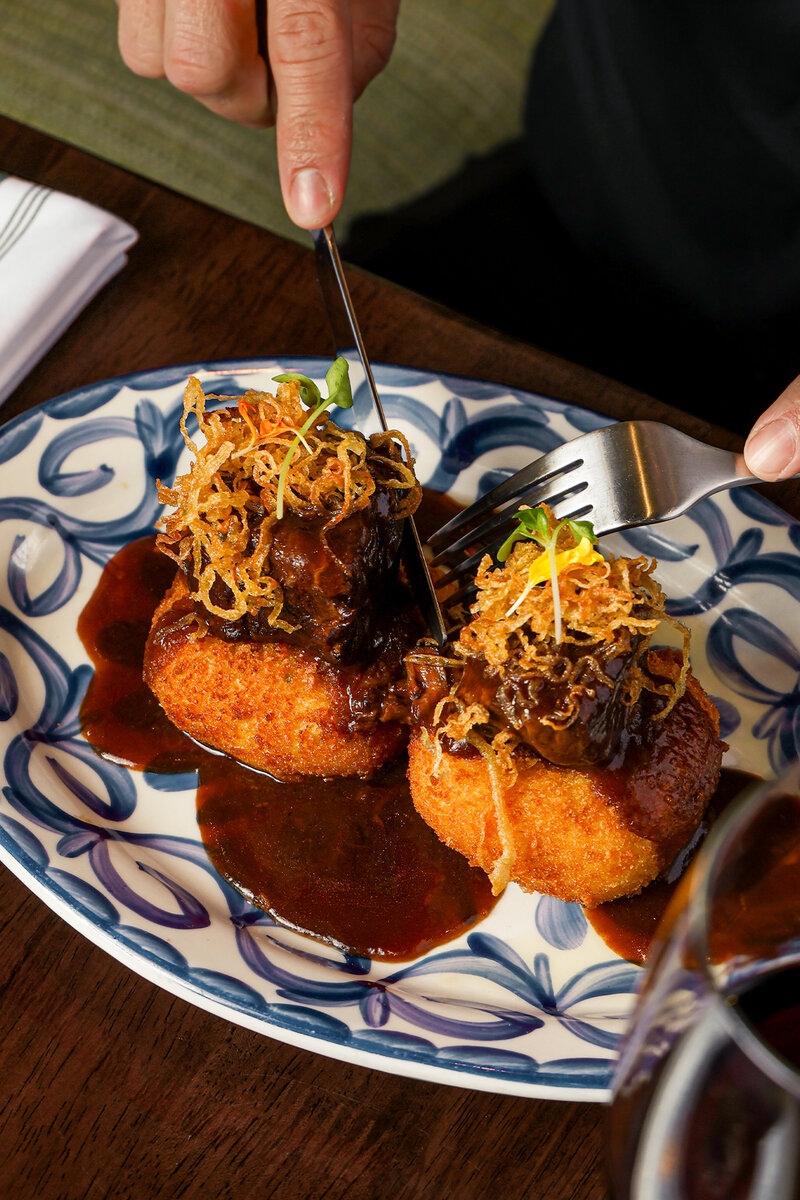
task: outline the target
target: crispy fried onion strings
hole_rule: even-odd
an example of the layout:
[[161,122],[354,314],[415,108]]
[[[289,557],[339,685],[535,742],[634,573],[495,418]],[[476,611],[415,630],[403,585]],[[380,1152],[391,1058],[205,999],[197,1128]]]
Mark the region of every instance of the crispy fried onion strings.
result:
[[[158,481],[158,499],[175,510],[163,518],[156,544],[198,582],[193,597],[221,619],[233,620],[266,608],[270,625],[291,633],[295,627],[281,618],[283,591],[268,571],[279,476],[287,453],[307,417],[296,380],[278,385],[276,396],[251,390],[237,400],[236,405],[206,412],[206,401],[227,399],[204,391],[197,377],[188,380],[180,426],[186,445],[194,457],[190,470],[169,487]],[[284,508],[303,517],[324,519],[323,533],[369,505],[376,488],[376,481],[398,493],[397,520],[414,511],[421,495],[407,441],[396,431],[372,435],[368,441],[359,433],[340,428],[323,412],[295,449],[285,480]],[[187,421],[193,415],[204,443],[197,444],[188,432]]]
[[[656,560],[609,557],[600,561],[569,563],[557,576],[562,626],[562,641],[556,643],[553,588],[548,578],[530,587],[531,569],[542,553],[534,544],[518,542],[503,567],[495,567],[487,555],[480,564],[477,575],[478,594],[471,610],[473,619],[461,631],[455,652],[465,658],[480,657],[501,672],[511,664],[517,674],[532,673],[559,684],[566,697],[565,706],[542,721],[558,728],[569,726],[578,714],[578,701],[570,702],[571,688],[563,686],[577,680],[588,663],[602,679],[603,673],[598,660],[599,652],[613,646],[624,630],[641,640],[637,660],[628,672],[623,700],[631,706],[637,702],[643,688],[664,696],[667,701],[653,719],[664,720],[684,691],[689,668],[689,631],[665,611],[665,595],[653,575]],[[673,683],[655,681],[640,665],[651,637],[663,620],[682,632],[683,662],[679,678]],[[571,549],[577,544],[569,529],[559,533],[558,551]],[[577,646],[578,650],[565,655],[564,646]]]
[[[505,799],[507,792],[517,779],[517,767],[512,754],[519,741],[511,730],[501,730],[489,739],[480,731],[489,721],[489,711],[479,703],[465,705],[456,694],[456,684],[449,694],[439,701],[433,715],[435,734],[433,739],[434,761],[432,776],[438,776],[443,751],[442,737],[446,735],[455,741],[465,741],[478,751],[487,765],[496,828],[502,852],[488,873],[494,895],[499,895],[507,886],[516,856],[514,832]],[[430,742],[430,735],[425,728],[422,735]],[[449,714],[442,723],[443,714],[447,709]],[[481,845],[487,833],[485,825]]]

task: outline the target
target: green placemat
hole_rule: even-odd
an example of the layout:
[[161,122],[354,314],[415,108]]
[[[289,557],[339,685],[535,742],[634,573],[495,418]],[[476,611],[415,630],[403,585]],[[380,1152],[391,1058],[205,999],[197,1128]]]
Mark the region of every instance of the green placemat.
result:
[[[0,0],[0,111],[156,181],[285,235],[304,238],[283,212],[274,160],[274,133],[244,129],[219,119],[163,82],[140,79],[128,72],[117,55],[115,2],[103,0]],[[385,210],[418,197],[453,174],[468,156],[482,153],[520,133],[522,101],[530,54],[553,0],[403,0],[397,45],[390,66],[370,87],[357,105],[351,178],[343,212],[337,224],[341,238],[356,215]]]

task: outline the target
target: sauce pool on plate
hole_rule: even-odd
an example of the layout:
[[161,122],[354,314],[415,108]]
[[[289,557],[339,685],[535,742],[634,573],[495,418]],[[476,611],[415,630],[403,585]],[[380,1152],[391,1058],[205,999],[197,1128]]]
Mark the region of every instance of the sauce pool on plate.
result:
[[636,895],[619,898],[587,910],[588,919],[605,943],[621,957],[639,964],[644,963],[653,937],[681,879],[714,821],[745,787],[757,781],[757,777],[747,772],[723,767],[717,789],[697,830],[689,845],[680,852],[669,869]]
[[[153,613],[174,577],[175,564],[155,549],[155,537],[146,537],[123,548],[108,564],[78,623],[78,632],[96,670],[80,711],[84,735],[99,753],[130,768],[169,773],[198,772],[198,823],[206,849],[221,875],[247,898],[283,924],[357,954],[383,959],[409,959],[457,936],[488,914],[495,902],[486,875],[440,841],[414,810],[405,776],[405,755],[370,780],[313,778],[286,784],[203,748],[171,725],[142,677],[142,659]],[[669,872],[638,894],[588,910],[589,920],[608,946],[622,957],[641,963],[682,872],[711,822],[706,818],[698,835]],[[427,491],[416,519],[423,540],[460,510],[451,498]],[[724,769],[719,791],[708,811],[711,819],[752,779],[743,773]]]
[[[78,631],[95,669],[81,709],[83,733],[98,752],[126,766],[158,772],[198,772],[198,822],[209,856],[219,871],[237,890],[280,923],[353,953],[380,959],[407,960],[460,935],[486,915],[495,904],[487,876],[441,842],[414,810],[405,776],[404,756],[372,780],[344,779],[282,783],[203,748],[172,726],[142,679],[142,660],[152,615],[174,576],[174,564],[155,549],[154,536],[127,545],[109,562],[79,621]],[[434,529],[456,510],[440,503],[430,520]]]
[[291,927],[351,951],[380,959],[404,959],[417,956],[464,930],[490,910],[494,902],[486,875],[441,843],[416,812],[410,799],[404,758],[395,761],[369,781],[347,778],[281,783],[217,756],[201,768],[197,799],[200,830],[208,852],[218,871],[253,903]]

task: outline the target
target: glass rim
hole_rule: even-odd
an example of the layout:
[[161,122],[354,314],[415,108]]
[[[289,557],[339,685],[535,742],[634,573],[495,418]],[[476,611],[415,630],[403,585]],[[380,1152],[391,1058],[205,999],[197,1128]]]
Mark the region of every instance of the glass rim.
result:
[[[695,861],[687,904],[687,936],[697,953],[698,965],[703,974],[718,1015],[724,1025],[748,1058],[776,1084],[800,1100],[800,1068],[791,1064],[770,1045],[741,1011],[739,1006],[729,1002],[711,968],[709,952],[709,933],[710,893],[718,877],[720,864],[725,851],[760,810],[772,799],[796,791],[800,802],[800,757],[787,765],[779,776],[749,783],[711,829]],[[783,960],[778,955],[774,961],[778,963]]]

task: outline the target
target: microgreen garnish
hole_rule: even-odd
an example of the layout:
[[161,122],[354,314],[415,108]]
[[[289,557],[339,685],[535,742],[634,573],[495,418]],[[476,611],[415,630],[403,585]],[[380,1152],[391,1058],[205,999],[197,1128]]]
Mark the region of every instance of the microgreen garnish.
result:
[[593,544],[598,543],[591,522],[566,519],[559,522],[551,531],[547,513],[541,505],[535,508],[524,508],[513,514],[518,524],[497,552],[497,560],[502,563],[506,561],[515,543],[521,540],[534,540],[547,550],[550,544],[555,546],[560,530],[565,527],[569,529],[577,544],[584,536]]
[[332,364],[326,374],[326,382],[328,389],[328,398],[323,398],[317,384],[305,375],[295,372],[287,372],[272,378],[278,383],[294,381],[298,382],[301,402],[307,407],[311,407],[312,411],[290,445],[283,462],[279,475],[276,499],[276,517],[280,520],[283,516],[283,501],[287,476],[290,463],[299,444],[321,413],[333,403],[341,408],[352,408],[353,399],[349,376],[349,367],[346,359],[339,357]]
[[[570,530],[577,546],[585,538],[593,545],[598,542],[591,522],[566,519],[556,523],[551,530],[549,514],[542,505],[534,508],[524,508],[513,514],[518,524],[497,552],[497,558],[500,563],[505,562],[517,541],[532,540],[542,547],[548,556],[554,606],[555,642],[560,645],[562,638],[562,617],[556,558],[556,547],[559,533],[563,527]],[[530,581],[516,602],[506,615],[510,615],[521,603],[533,585]]]

